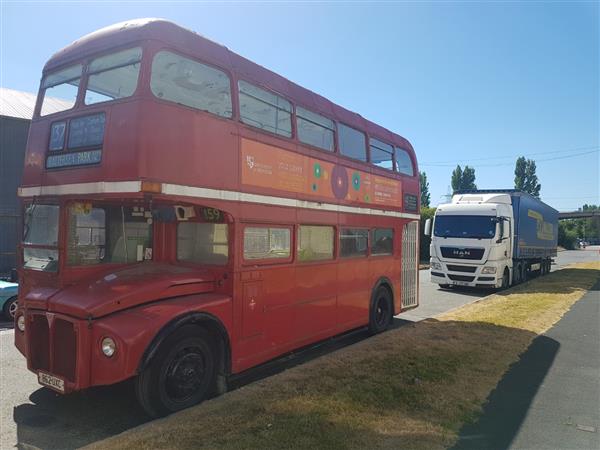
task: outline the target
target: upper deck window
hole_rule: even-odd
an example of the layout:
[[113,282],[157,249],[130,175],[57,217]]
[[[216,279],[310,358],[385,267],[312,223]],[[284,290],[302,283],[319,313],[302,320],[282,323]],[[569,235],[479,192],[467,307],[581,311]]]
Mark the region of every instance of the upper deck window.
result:
[[321,115],[312,112],[301,107],[297,107],[296,110],[298,137],[301,142],[329,151],[334,151],[334,136],[335,126],[333,121]]
[[44,116],[49,114],[67,110],[74,107],[81,79],[83,64],[78,64],[50,74],[45,77],[42,82],[42,87],[44,90],[41,110],[39,115]]
[[222,71],[168,51],[160,51],[155,55],[152,66],[150,86],[153,93],[156,97],[215,114],[222,117],[230,118],[232,114],[231,85],[228,75]]
[[414,172],[411,158],[406,150],[396,147],[395,149],[396,171],[402,174],[413,176]]
[[393,170],[393,163],[394,151],[393,146],[373,138],[370,138],[370,152],[371,162],[376,165],[386,169]]
[[291,103],[279,96],[242,80],[239,80],[239,95],[241,120],[250,125],[259,128],[287,137],[291,137]]
[[142,51],[141,47],[136,47],[97,58],[91,61],[88,67],[89,76],[85,96],[85,103],[86,105],[128,97],[132,95],[136,89],[138,81]]
[[344,155],[362,161],[367,161],[366,148],[366,139],[364,133],[341,123],[338,124],[339,140],[340,152]]

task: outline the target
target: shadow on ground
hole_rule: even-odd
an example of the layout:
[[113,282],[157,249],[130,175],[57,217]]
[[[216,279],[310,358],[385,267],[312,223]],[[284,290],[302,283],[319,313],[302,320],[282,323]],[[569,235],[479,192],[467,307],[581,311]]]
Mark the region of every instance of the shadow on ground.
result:
[[[150,420],[138,405],[133,389],[133,382],[129,380],[116,385],[94,388],[85,391],[62,396],[46,388],[41,388],[31,394],[29,399],[33,404],[23,404],[14,408],[14,420],[17,425],[17,438],[20,446],[27,445],[45,449],[74,449],[120,433]],[[361,341],[370,336],[367,330],[359,329],[299,350],[236,376],[231,379],[229,385],[230,391],[281,372]],[[391,328],[395,329],[411,322],[395,318]]]
[[477,422],[466,425],[460,430],[459,441],[451,450],[470,450],[507,449],[517,434],[535,396],[554,360],[560,346],[558,342],[545,336],[541,335],[534,339],[525,353],[521,355],[520,360],[511,366],[509,370],[491,393],[487,400],[482,414]]

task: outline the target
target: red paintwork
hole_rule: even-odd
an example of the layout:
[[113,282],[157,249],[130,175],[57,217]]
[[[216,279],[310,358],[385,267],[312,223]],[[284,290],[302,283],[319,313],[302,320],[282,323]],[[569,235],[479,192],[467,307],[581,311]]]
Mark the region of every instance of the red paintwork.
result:
[[[217,318],[227,332],[231,346],[231,372],[236,373],[304,345],[367,324],[370,294],[374,284],[382,275],[392,280],[396,313],[401,312],[400,266],[402,227],[410,220],[228,201],[139,193],[135,194],[102,194],[37,198],[38,203],[53,202],[61,205],[59,241],[59,271],[55,274],[21,270],[20,307],[27,315],[48,314],[74,322],[77,338],[76,381],[67,383],[67,392],[120,381],[135,376],[140,359],[153,337],[172,319],[198,310]],[[302,196],[270,189],[245,187],[240,184],[239,149],[241,138],[252,139],[327,161],[401,181],[403,192],[419,196],[419,176],[409,177],[300,144],[295,138],[288,139],[264,133],[241,123],[237,116],[237,90],[232,88],[234,117],[229,120],[157,99],[149,90],[149,73],[153,53],[164,47],[219,67],[230,75],[234,87],[240,77],[282,94],[291,101],[366,132],[370,136],[401,146],[411,154],[416,174],[418,169],[413,149],[407,140],[197,35],[166,21],[154,21],[130,26],[113,26],[85,37],[55,54],[45,66],[45,73],[122,48],[142,45],[144,52],[137,92],[128,99],[90,106],[83,105],[81,92],[74,110],[34,119],[30,131],[22,186],[27,187],[103,181],[145,180],[293,198]],[[138,204],[189,204],[216,208],[225,212],[230,234],[229,264],[223,267],[199,266],[176,261],[176,223],[154,223],[153,261],[129,265],[102,265],[75,267],[66,266],[67,204],[80,199]],[[326,262],[300,263],[292,259],[281,263],[242,260],[244,223],[289,225],[293,230],[291,248],[295,248],[296,225],[313,223],[367,228],[388,227],[395,229],[394,255],[346,259],[338,258]],[[101,165],[49,170],[44,169],[51,122],[101,111],[106,113],[106,127]],[[117,340],[117,354],[110,359],[100,353],[100,341],[107,335]],[[15,344],[26,357],[30,351],[26,333],[15,332]],[[348,199],[338,203],[352,205]]]

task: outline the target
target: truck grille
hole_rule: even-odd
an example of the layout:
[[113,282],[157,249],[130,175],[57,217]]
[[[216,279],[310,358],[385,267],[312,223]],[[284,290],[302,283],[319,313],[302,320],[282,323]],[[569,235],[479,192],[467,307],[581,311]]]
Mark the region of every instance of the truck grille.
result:
[[477,267],[473,266],[468,266],[452,265],[448,264],[446,268],[450,271],[458,272],[473,273],[476,271]]
[[472,282],[475,278],[474,276],[457,275],[449,274],[448,275],[448,276],[451,280],[456,281]]
[[475,248],[453,247],[441,247],[441,253],[444,258],[460,259],[475,260],[482,260],[484,253],[484,248]]
[[28,334],[30,365],[33,370],[42,370],[65,378],[70,381],[75,382],[77,341],[74,324],[70,321],[55,317],[53,321],[49,321],[47,315],[34,313],[28,326]]

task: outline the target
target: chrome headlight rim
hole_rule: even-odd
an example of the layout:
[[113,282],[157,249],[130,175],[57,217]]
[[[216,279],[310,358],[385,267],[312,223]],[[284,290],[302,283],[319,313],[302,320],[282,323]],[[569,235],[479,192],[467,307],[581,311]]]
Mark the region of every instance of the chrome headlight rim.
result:
[[115,339],[109,336],[106,336],[102,338],[100,345],[100,349],[103,355],[108,358],[111,358],[116,354],[117,348]]
[[20,332],[24,332],[26,328],[25,314],[21,314],[17,316],[16,320],[16,324],[17,328]]

